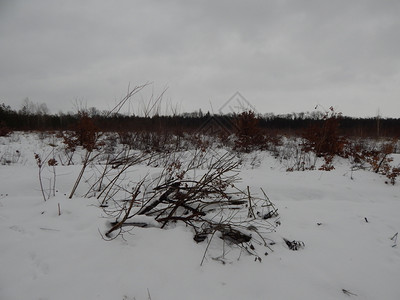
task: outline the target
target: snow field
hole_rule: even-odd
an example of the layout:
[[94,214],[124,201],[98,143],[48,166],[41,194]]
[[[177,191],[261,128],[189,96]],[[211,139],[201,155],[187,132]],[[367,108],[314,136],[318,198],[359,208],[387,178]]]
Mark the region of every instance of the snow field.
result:
[[[261,186],[278,209],[281,226],[267,236],[276,243],[261,262],[255,262],[253,257],[235,250],[225,253],[230,261],[225,264],[213,259],[223,254],[217,243],[212,246],[202,266],[200,264],[207,246],[206,242],[195,244],[190,228],[178,225],[168,230],[153,228],[135,228],[128,234],[111,241],[106,241],[101,237],[108,227],[108,221],[96,198],[82,198],[88,186],[83,181],[73,199],[67,198],[81,166],[57,166],[57,194],[45,202],[41,195],[33,152],[48,153],[47,144],[30,135],[23,135],[15,142],[0,141],[1,154],[18,150],[22,153],[17,162],[0,166],[0,299],[10,300],[31,299],[108,299],[141,300],[150,298],[154,300],[179,299],[308,299],[400,299],[400,250],[392,238],[400,229],[400,184],[386,185],[384,177],[365,171],[351,172],[347,161],[337,160],[333,171],[289,172],[267,153],[260,153],[261,161],[258,167],[244,166],[240,174],[242,188],[248,185],[256,192]],[[306,246],[298,251],[289,250],[282,238],[304,242]],[[131,174],[139,178],[149,171],[148,166],[138,166]],[[58,216],[58,203],[62,214]]]

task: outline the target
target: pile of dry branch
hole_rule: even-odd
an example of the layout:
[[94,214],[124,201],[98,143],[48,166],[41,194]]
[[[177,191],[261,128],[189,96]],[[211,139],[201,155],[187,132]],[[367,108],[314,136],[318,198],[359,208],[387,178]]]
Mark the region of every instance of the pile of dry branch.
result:
[[[114,219],[105,235],[108,239],[113,239],[135,227],[152,227],[167,228],[181,222],[193,229],[193,240],[199,243],[205,241],[209,243],[216,237],[231,246],[238,246],[261,262],[261,258],[256,248],[261,246],[266,247],[272,251],[268,245],[273,244],[264,234],[272,232],[279,223],[276,219],[278,215],[276,209],[262,189],[262,197],[257,197],[251,194],[249,187],[242,189],[237,187],[239,182],[238,169],[240,162],[228,153],[217,158],[207,166],[206,170],[195,169],[203,174],[195,174],[192,161],[188,162],[184,168],[179,161],[175,160],[168,165],[161,174],[152,179],[146,178],[137,183],[134,189],[129,194],[129,199],[117,200],[110,196],[103,204],[106,213]],[[115,195],[118,193],[109,191],[105,193]]]

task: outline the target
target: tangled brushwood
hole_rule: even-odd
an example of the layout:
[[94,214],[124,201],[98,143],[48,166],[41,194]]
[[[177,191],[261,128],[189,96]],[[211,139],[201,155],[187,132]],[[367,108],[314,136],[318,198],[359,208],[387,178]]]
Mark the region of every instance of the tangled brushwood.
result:
[[[105,238],[113,239],[126,233],[136,227],[156,227],[162,229],[170,228],[180,223],[192,229],[194,241],[198,243],[207,242],[207,250],[212,242],[223,243],[224,250],[218,260],[224,263],[226,249],[233,247],[254,256],[256,261],[262,261],[260,253],[266,254],[271,250],[270,245],[272,241],[267,238],[266,234],[274,231],[278,223],[276,219],[278,215],[277,210],[262,189],[260,191],[261,197],[253,195],[249,187],[241,189],[237,186],[239,181],[238,172],[240,161],[234,156],[228,153],[218,156],[211,161],[201,160],[201,152],[195,152],[186,163],[179,162],[176,157],[170,158],[160,174],[147,176],[134,185],[130,192],[118,182],[123,173],[117,172],[115,176],[106,179],[111,183],[105,186],[98,196],[107,215],[114,220],[105,234]],[[125,196],[120,199],[121,190]],[[125,170],[124,166],[119,166],[120,170]],[[199,168],[199,163],[202,164],[203,169]],[[130,164],[129,159],[124,162]]]

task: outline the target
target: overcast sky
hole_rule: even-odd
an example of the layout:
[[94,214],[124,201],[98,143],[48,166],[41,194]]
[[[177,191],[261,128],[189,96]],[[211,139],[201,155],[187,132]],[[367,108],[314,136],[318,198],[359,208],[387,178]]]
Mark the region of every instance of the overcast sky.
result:
[[[238,90],[259,113],[285,113],[313,111],[316,105],[327,110],[331,105],[348,116],[375,116],[378,112],[385,117],[400,117],[400,0],[333,0],[234,1],[230,0],[192,1],[187,0],[165,1],[140,1],[124,0],[114,1],[0,0],[0,102],[19,110],[26,96],[33,102],[46,103],[52,113],[72,111],[76,101],[102,110],[111,108],[126,92],[129,84],[133,86],[153,81],[154,94],[168,88],[163,101],[183,112],[198,110],[217,112]],[[149,91],[135,100],[137,105],[148,97]]]

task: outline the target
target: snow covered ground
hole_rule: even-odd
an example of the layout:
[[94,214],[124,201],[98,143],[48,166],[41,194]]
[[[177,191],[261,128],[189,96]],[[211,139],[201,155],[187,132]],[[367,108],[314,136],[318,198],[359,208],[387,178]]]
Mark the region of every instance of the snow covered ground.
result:
[[[350,171],[350,166],[345,160],[337,160],[333,171],[286,172],[284,167],[267,153],[258,153],[262,163],[256,169],[246,165],[241,171],[242,184],[258,190],[261,186],[278,209],[281,225],[268,237],[276,243],[260,263],[251,256],[243,254],[224,265],[207,254],[204,264],[199,266],[208,243],[194,243],[191,229],[181,226],[166,230],[154,228],[136,228],[129,234],[111,241],[105,241],[101,234],[107,230],[107,220],[96,198],[68,197],[81,166],[57,166],[56,195],[45,202],[42,197],[38,180],[38,169],[33,158],[33,153],[48,153],[48,141],[38,139],[36,135],[23,135],[0,139],[0,155],[4,163],[0,168],[0,299],[9,300],[34,299],[106,299],[133,300],[150,299],[154,300],[181,299],[309,299],[400,299],[400,250],[394,237],[400,229],[400,182],[393,186],[385,183],[385,177],[366,171]],[[297,251],[290,251],[282,238],[305,242],[305,247]],[[136,173],[145,172],[150,167],[138,166]],[[84,181],[76,195],[85,193]],[[52,174],[44,174],[46,180]]]

